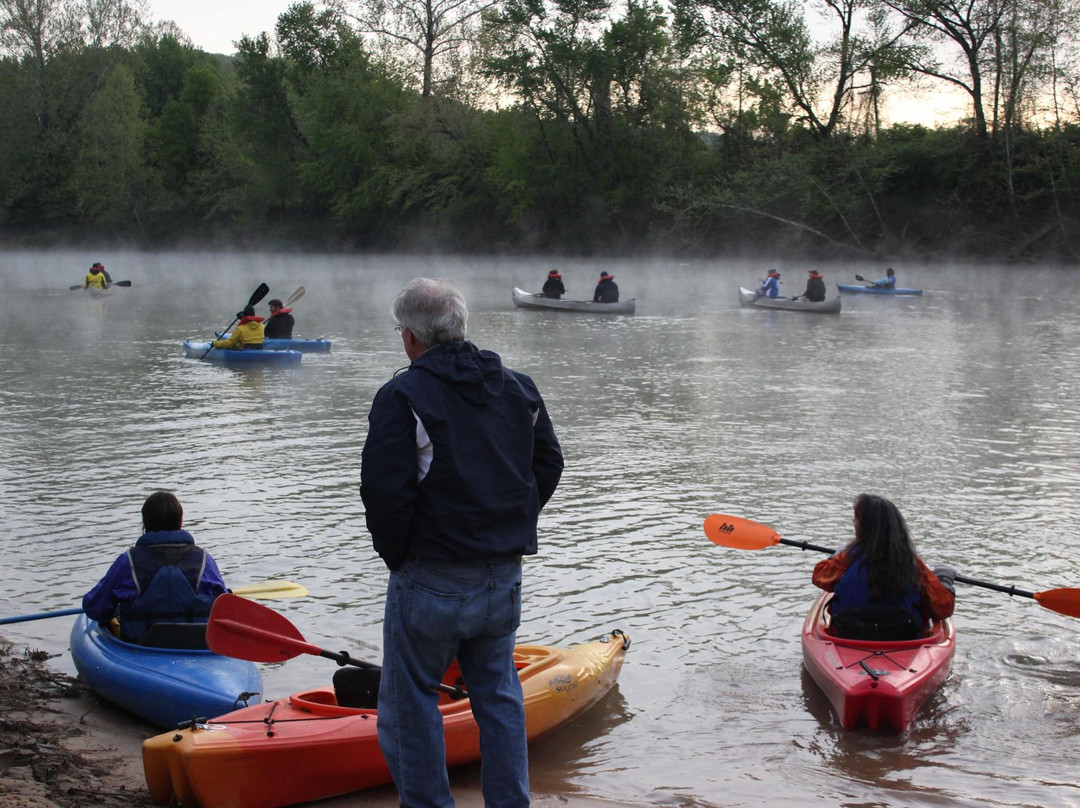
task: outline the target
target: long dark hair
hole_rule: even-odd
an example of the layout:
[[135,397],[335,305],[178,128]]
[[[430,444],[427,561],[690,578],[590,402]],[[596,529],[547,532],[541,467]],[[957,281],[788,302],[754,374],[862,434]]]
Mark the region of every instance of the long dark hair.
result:
[[851,555],[862,560],[865,568],[872,597],[876,600],[888,600],[897,598],[919,585],[917,554],[906,523],[898,508],[890,501],[879,496],[862,493],[854,501],[854,511],[858,521],[855,541],[850,548]]

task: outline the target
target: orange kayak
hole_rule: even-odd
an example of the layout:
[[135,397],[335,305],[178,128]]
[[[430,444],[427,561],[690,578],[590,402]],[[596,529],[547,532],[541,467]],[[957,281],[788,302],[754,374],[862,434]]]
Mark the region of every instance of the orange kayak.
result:
[[[295,693],[287,698],[238,710],[194,727],[161,734],[143,743],[143,766],[151,797],[155,803],[207,808],[269,808],[304,803],[388,783],[392,780],[378,745],[375,709],[339,706],[333,686]],[[567,648],[518,644],[514,657],[523,686],[527,733],[530,741],[559,728],[595,704],[616,684],[630,639],[618,629],[595,641]],[[479,761],[479,732],[468,700],[441,696],[448,767]],[[455,663],[444,678],[445,684],[458,684],[460,674]]]
[[952,619],[934,623],[928,636],[915,640],[893,641],[868,641],[839,638],[832,634],[827,622],[827,606],[832,593],[822,593],[810,610],[804,623],[802,639],[804,663],[807,670],[832,703],[845,731],[864,725],[871,729],[903,733],[925,699],[940,687],[949,673],[955,650],[955,634]]

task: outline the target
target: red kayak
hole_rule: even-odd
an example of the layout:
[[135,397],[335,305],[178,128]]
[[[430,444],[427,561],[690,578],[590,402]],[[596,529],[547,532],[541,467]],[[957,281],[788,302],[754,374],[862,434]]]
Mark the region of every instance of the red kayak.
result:
[[864,725],[873,730],[881,730],[903,733],[925,699],[939,688],[949,673],[955,651],[955,630],[951,619],[935,623],[927,637],[914,640],[881,642],[838,638],[831,633],[826,606],[832,597],[832,593],[823,593],[810,609],[803,627],[802,644],[805,667],[833,705],[845,731]]

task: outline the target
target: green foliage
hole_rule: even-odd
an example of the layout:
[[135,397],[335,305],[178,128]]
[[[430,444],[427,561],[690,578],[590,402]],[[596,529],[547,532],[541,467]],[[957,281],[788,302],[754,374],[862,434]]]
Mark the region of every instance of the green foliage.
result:
[[78,121],[70,183],[75,209],[89,224],[130,225],[137,215],[138,208],[146,194],[148,177],[141,155],[146,128],[140,113],[140,103],[133,72],[123,65],[116,65],[109,73],[103,87],[90,99]]
[[[486,105],[415,90],[394,64],[365,50],[360,35],[334,7],[297,2],[279,17],[275,35],[241,39],[235,58],[209,56],[167,35],[104,48],[69,38],[54,15],[49,43],[0,59],[0,216],[7,239],[111,235],[157,246],[213,234],[236,241],[260,232],[319,246],[485,250],[497,244],[523,250],[593,253],[655,249],[707,252],[768,244],[775,251],[927,254],[951,250],[1017,257],[1076,258],[1080,241],[1080,130],[1072,120],[1037,129],[1030,98],[1051,65],[1043,2],[994,29],[1001,93],[987,139],[966,127],[884,126],[877,113],[884,89],[929,56],[920,42],[903,40],[897,17],[862,0],[678,0],[670,8],[652,0],[507,0],[487,8],[481,31],[471,40],[476,63],[460,62],[455,86],[476,91]],[[827,11],[828,33],[812,38],[806,9]]]

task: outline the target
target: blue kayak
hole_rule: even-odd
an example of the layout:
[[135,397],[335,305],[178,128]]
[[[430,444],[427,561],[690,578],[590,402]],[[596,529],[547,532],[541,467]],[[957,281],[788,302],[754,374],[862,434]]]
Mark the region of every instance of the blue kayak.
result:
[[185,356],[199,359],[204,357],[208,361],[220,362],[228,364],[285,365],[301,364],[302,352],[295,350],[241,350],[214,348],[207,353],[210,346],[209,342],[184,341]]
[[[212,718],[260,701],[262,696],[262,676],[254,663],[218,655],[208,650],[152,647],[129,643],[121,640],[83,614],[75,620],[70,637],[71,654],[80,678],[94,691],[111,702],[161,727],[172,728],[195,717]],[[174,623],[183,629],[203,628]]]
[[[295,338],[265,338],[263,344],[263,350],[281,351],[286,350],[294,350],[303,353],[327,353],[331,351],[331,341],[320,338],[305,339]],[[226,333],[222,338],[228,339],[230,334]]]
[[896,287],[892,288],[858,285],[850,285],[838,284],[837,287],[841,293],[857,293],[887,295],[923,295],[923,289],[903,288]]

